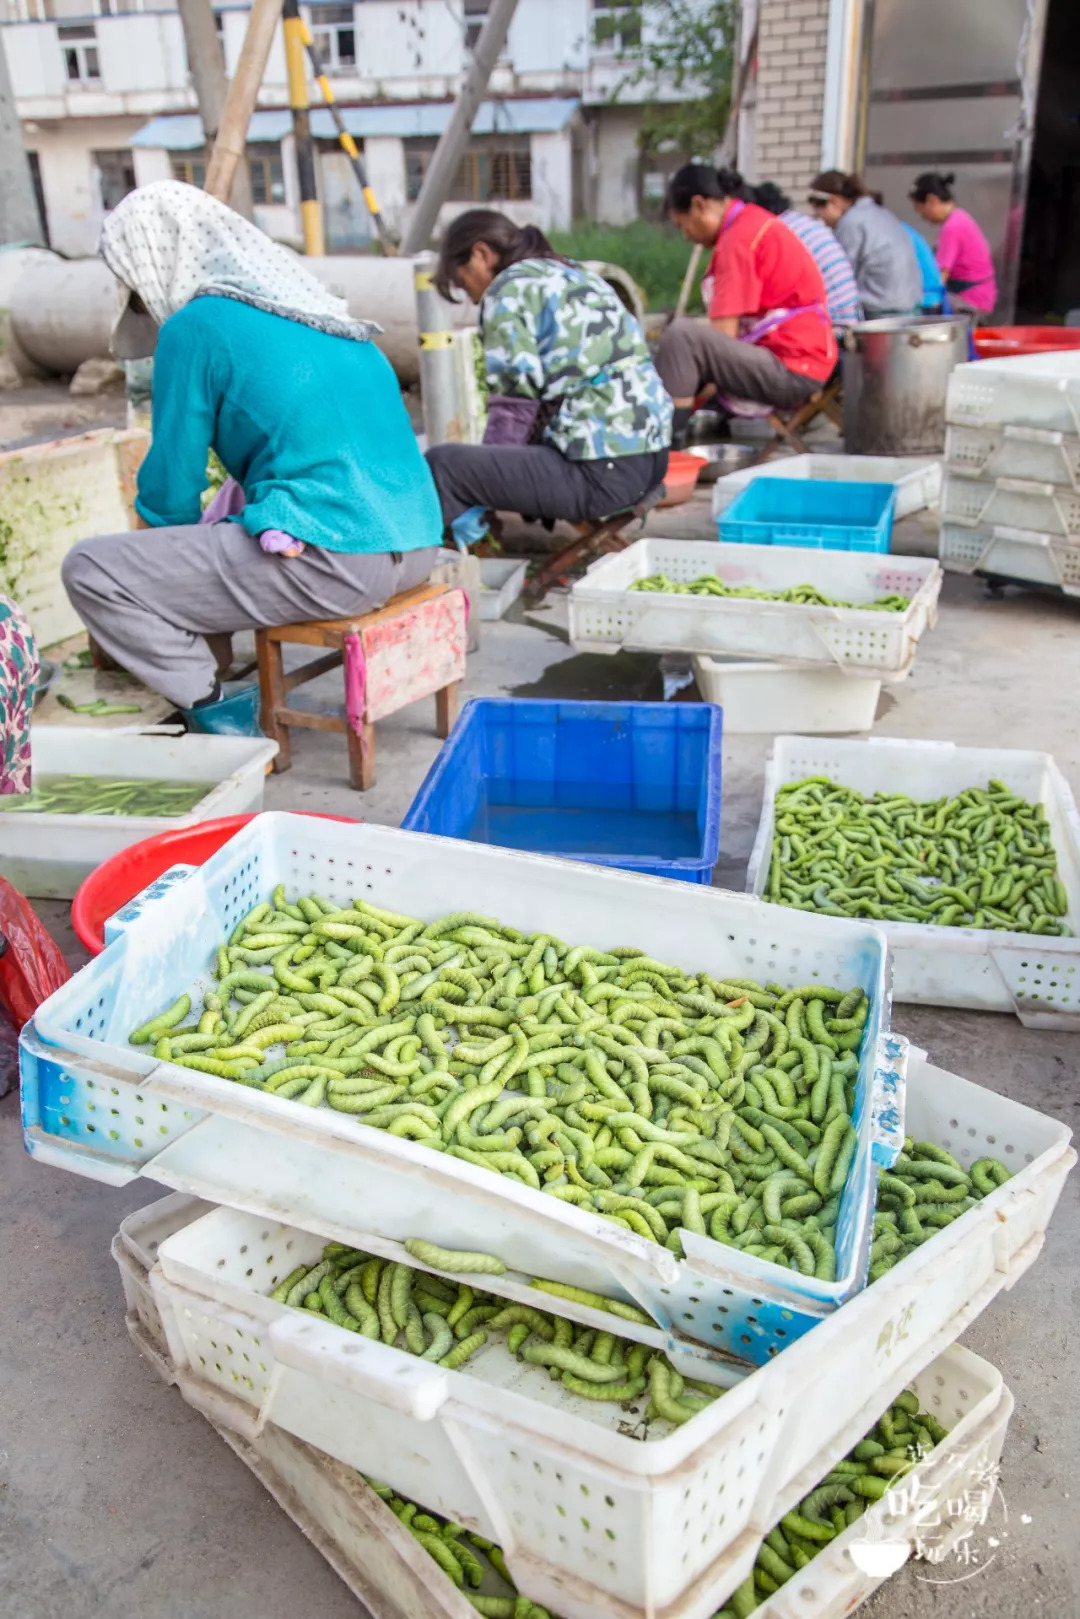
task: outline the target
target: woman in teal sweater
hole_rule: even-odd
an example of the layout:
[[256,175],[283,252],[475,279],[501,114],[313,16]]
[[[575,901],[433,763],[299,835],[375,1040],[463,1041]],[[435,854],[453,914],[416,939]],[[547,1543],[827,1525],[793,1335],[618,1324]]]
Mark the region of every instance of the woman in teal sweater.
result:
[[[442,527],[439,503],[390,366],[371,340],[378,327],[350,319],[344,301],[332,296],[290,254],[222,204],[181,182],[163,181],[134,191],[105,219],[100,251],[121,284],[122,308],[113,336],[118,359],[155,355],[152,444],[139,473],[136,509],[147,529],[83,541],[69,553],[62,571],[68,594],[92,636],[110,657],[174,703],[198,730],[236,729],[237,700],[223,697],[216,660],[207,639],[267,625],[360,614],[426,579],[436,559]],[[199,522],[209,449],[214,449],[233,480],[225,521]],[[255,731],[255,688],[251,688],[239,723]]]

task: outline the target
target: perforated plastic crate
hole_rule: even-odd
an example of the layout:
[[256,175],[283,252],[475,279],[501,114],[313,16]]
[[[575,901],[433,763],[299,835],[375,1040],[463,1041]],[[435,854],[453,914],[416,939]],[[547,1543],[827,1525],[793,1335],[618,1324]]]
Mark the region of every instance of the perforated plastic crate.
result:
[[[497,1249],[513,1268],[635,1300],[657,1320],[759,1362],[860,1289],[866,1276],[876,1166],[893,1161],[903,1134],[903,1042],[883,1033],[888,1020],[883,937],[873,926],[779,913],[741,895],[362,824],[345,824],[271,813],[258,817],[187,879],[147,905],[116,941],[39,1008],[23,1037],[23,1121],[28,1148],[46,1161],[122,1185],[142,1173],[221,1203],[260,1209],[268,1195],[299,1224],[346,1226],[397,1239],[423,1235],[459,1248]],[[706,965],[715,975],[862,985],[871,999],[856,1088],[855,1122],[860,1140],[840,1205],[835,1283],[804,1277],[687,1231],[684,1260],[608,1220],[325,1107],[314,1109],[166,1062],[127,1042],[128,1031],[186,989],[202,996],[217,943],[280,881],[294,893],[317,890],[346,905],[356,894],[420,918],[479,908],[516,926],[598,946],[643,938],[655,955],[695,970]],[[240,1122],[244,1149],[237,1153],[230,1121]]]
[[968,427],[952,425],[947,428],[945,458],[947,470],[961,470],[988,479],[1016,479],[1080,489],[1080,435],[1008,424],[1004,426]]
[[943,522],[1018,529],[1043,533],[1080,544],[1080,492],[1059,485],[1015,478],[992,478],[951,467],[945,478],[941,509]]
[[[218,1434],[253,1472],[376,1619],[413,1619],[420,1611],[437,1619],[474,1619],[475,1611],[467,1597],[456,1589],[358,1473],[270,1423],[261,1424],[249,1405],[216,1385],[197,1380],[171,1362],[166,1344],[149,1338],[129,1315],[128,1322],[134,1341],[165,1381],[177,1383],[187,1400],[209,1420]],[[923,1405],[948,1424],[951,1411],[960,1417],[948,1436],[890,1497],[870,1507],[861,1522],[822,1550],[810,1566],[758,1610],[759,1619],[842,1619],[880,1583],[880,1577],[862,1571],[851,1558],[851,1544],[872,1538],[918,1544],[942,1557],[971,1527],[970,1511],[990,1487],[1014,1402],[992,1367],[960,1347],[951,1347],[919,1372],[912,1383]],[[153,1206],[124,1222],[156,1219]],[[148,1267],[139,1279],[149,1293]]]
[[941,460],[935,457],[874,456],[811,453],[779,459],[774,458],[763,464],[733,471],[717,479],[713,495],[713,515],[718,519],[745,487],[759,477],[802,479],[826,483],[866,482],[893,485],[896,492],[895,519],[937,504],[941,482]]
[[1070,434],[1080,434],[1080,354],[1075,349],[1002,360],[968,362],[955,367],[948,381],[946,423],[969,427],[1001,427],[1009,425]]
[[484,698],[467,703],[415,796],[402,824],[403,829],[553,855],[696,884],[709,884],[719,854],[722,768],[722,715],[719,708],[706,704],[623,703]]
[[787,546],[885,553],[889,552],[896,497],[893,484],[851,483],[819,483],[814,481],[764,477],[754,480],[718,518],[721,540],[726,543]]
[[[1036,751],[961,747],[949,742],[883,738],[840,740],[777,736],[767,768],[762,814],[747,874],[747,891],[764,896],[771,865],[776,794],[782,785],[814,775],[826,776],[865,795],[902,789],[915,799],[928,801],[1000,779],[1022,797],[1045,807],[1061,876],[1069,898],[1067,921],[1075,930],[1080,924],[1080,820],[1070,787],[1050,755]],[[879,925],[888,938],[893,966],[893,996],[898,1001],[1014,1012],[1027,1027],[1080,1030],[1080,938],[1036,935],[882,920]],[[800,914],[777,905],[786,915]]]
[[[581,1399],[492,1340],[456,1373],[275,1303],[264,1295],[298,1264],[317,1262],[322,1238],[221,1208],[163,1242],[150,1280],[181,1386],[206,1407],[212,1388],[248,1407],[241,1432],[273,1424],[501,1544],[518,1587],[567,1619],[605,1619],[612,1613],[706,1619],[747,1573],[762,1534],[843,1454],[835,1433],[855,1408],[884,1404],[878,1390],[858,1385],[818,1418],[818,1449],[799,1474],[791,1470],[799,1390],[791,1354],[749,1377],[677,1431],[660,1422],[641,1427],[641,1413]],[[1000,1376],[960,1351],[958,1374],[927,1385],[929,1409],[959,1435],[978,1426],[1001,1399]]]
[[1080,544],[1073,544],[1051,535],[1004,527],[967,526],[955,523],[942,523],[939,541],[939,556],[945,570],[969,573],[976,572],[1001,578],[1058,587],[1067,595],[1080,595]]
[[73,898],[81,882],[105,860],[134,843],[159,833],[226,815],[257,811],[262,808],[266,771],[279,746],[268,739],[189,734],[180,736],[133,735],[107,730],[41,725],[32,729],[33,769],[40,776],[73,774],[115,779],[135,778],[207,785],[206,795],[186,814],[177,816],[141,816],[63,815],[40,812],[0,813],[0,875],[31,897]]
[[[623,649],[752,657],[799,665],[865,670],[886,679],[901,679],[909,672],[921,634],[936,623],[942,573],[931,558],[869,556],[861,553],[647,538],[593,564],[571,590],[569,612],[570,641],[576,650],[608,653]],[[885,613],[862,607],[830,608],[762,600],[641,592],[631,588],[634,583],[659,572],[679,584],[713,573],[729,585],[778,591],[809,583],[836,600],[867,603],[888,594],[908,595],[911,604],[902,613]]]

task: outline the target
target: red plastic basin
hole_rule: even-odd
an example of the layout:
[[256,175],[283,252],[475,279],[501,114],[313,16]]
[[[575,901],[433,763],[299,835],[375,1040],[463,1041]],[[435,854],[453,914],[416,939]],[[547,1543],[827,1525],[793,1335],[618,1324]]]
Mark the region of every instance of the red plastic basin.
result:
[[976,327],[972,334],[978,359],[1006,358],[1080,348],[1080,330],[1058,326],[1015,326],[1011,327]]
[[[94,956],[105,948],[104,924],[113,915],[172,866],[180,864],[201,865],[237,832],[255,818],[249,813],[209,820],[187,827],[170,830],[127,847],[102,864],[84,880],[73,899],[71,914],[73,927],[84,946]],[[355,818],[329,815],[315,815],[319,818],[350,822]]]
[[701,458],[683,451],[673,450],[669,452],[668,465],[664,480],[665,496],[657,503],[661,507],[668,507],[683,503],[691,498],[699,476],[705,464]]

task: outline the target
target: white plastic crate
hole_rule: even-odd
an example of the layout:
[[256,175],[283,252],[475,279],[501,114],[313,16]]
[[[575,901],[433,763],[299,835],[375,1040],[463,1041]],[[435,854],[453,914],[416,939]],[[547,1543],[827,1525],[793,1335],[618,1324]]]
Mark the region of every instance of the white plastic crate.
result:
[[1008,424],[1003,426],[971,427],[949,425],[946,436],[945,471],[962,470],[984,478],[1020,479],[1080,490],[1080,435]]
[[500,620],[520,596],[525,582],[527,563],[511,558],[486,557],[479,559],[482,585],[480,597],[480,613],[483,620]]
[[[895,680],[908,674],[921,634],[936,623],[942,572],[933,559],[850,552],[648,538],[596,563],[572,586],[569,611],[570,638],[575,650],[612,653],[620,649],[737,655],[798,664],[857,669]],[[869,602],[888,593],[910,596],[910,606],[902,613],[811,606],[760,600],[632,591],[633,582],[662,572],[675,582],[685,583],[710,572],[729,584],[779,591],[810,582],[834,599]]]
[[[501,1342],[488,1343],[461,1372],[450,1372],[275,1303],[264,1295],[298,1264],[317,1261],[322,1238],[221,1208],[163,1242],[151,1281],[182,1388],[204,1407],[213,1388],[247,1406],[242,1431],[256,1435],[271,1423],[501,1544],[519,1588],[568,1619],[606,1619],[613,1611],[705,1619],[749,1570],[760,1534],[821,1478],[839,1454],[831,1433],[845,1409],[836,1406],[819,1423],[819,1449],[800,1475],[792,1475],[784,1434],[798,1393],[787,1355],[746,1380],[678,1431],[659,1423],[660,1438],[642,1437],[641,1408],[629,1413],[571,1395],[542,1369],[518,1363]],[[960,1375],[932,1386],[929,1407],[960,1438],[999,1402],[1001,1381],[990,1367],[982,1387],[974,1359],[960,1350]]]
[[939,556],[945,570],[969,573],[973,572],[1059,588],[1067,595],[1080,595],[1080,544],[1071,544],[1052,535],[1005,527],[975,527],[947,522],[942,524],[939,542]]
[[1080,492],[1051,483],[1012,478],[990,478],[959,468],[950,468],[945,479],[941,511],[943,522],[1019,529],[1052,535],[1075,544],[1080,543]]
[[946,407],[946,424],[973,427],[1001,427],[1009,425],[1068,434],[1080,434],[1080,351],[1053,351],[1042,354],[1001,360],[969,362],[957,366],[949,378]]
[[183,1193],[174,1193],[124,1218],[111,1246],[111,1254],[119,1269],[125,1298],[127,1330],[138,1346],[143,1349],[145,1339],[162,1355],[167,1354],[167,1342],[159,1311],[149,1281],[149,1272],[156,1261],[159,1245],[167,1238],[213,1210],[212,1204]]
[[712,511],[717,519],[750,482],[758,476],[812,479],[821,481],[890,483],[896,486],[895,519],[899,519],[937,503],[941,480],[941,461],[937,458],[845,455],[837,454],[807,454],[777,459],[727,474],[718,479],[714,489]]
[[[254,1473],[376,1619],[412,1619],[420,1611],[437,1619],[474,1619],[475,1609],[441,1572],[394,1515],[354,1471],[269,1423],[255,1430],[249,1407],[231,1394],[175,1369],[164,1341],[151,1341],[128,1316],[134,1341],[165,1381],[178,1382],[186,1399],[212,1423],[217,1432]],[[968,1508],[980,1498],[1000,1454],[1013,1401],[992,1367],[958,1346],[950,1347],[913,1380],[923,1405],[941,1414],[962,1377],[965,1394],[961,1423],[907,1479],[907,1490],[869,1508],[862,1521],[819,1553],[812,1566],[758,1610],[767,1619],[843,1619],[881,1580],[861,1572],[849,1555],[851,1542],[876,1537],[929,1547],[942,1556],[971,1526]],[[155,1221],[157,1205],[128,1219]],[[149,1293],[148,1269],[138,1278]]]
[[278,750],[277,743],[266,739],[188,735],[173,737],[120,733],[116,731],[46,725],[31,729],[33,771],[37,775],[84,775],[112,779],[140,778],[175,782],[216,783],[187,815],[167,817],[71,815],[21,812],[0,814],[0,874],[28,896],[72,899],[84,878],[104,861],[132,844],[162,832],[220,816],[262,809],[266,770]]
[[772,662],[754,662],[698,656],[693,659],[695,680],[703,700],[723,707],[725,734],[772,733],[793,726],[801,732],[824,733],[871,731],[883,682],[880,678],[836,668],[803,669]]
[[[270,813],[258,817],[190,876],[148,903],[107,949],[40,1007],[23,1035],[23,1123],[28,1149],[47,1161],[120,1185],[142,1174],[231,1205],[257,1209],[272,1185],[297,1223],[324,1230],[328,1219],[393,1239],[427,1235],[461,1248],[496,1248],[513,1268],[634,1299],[664,1328],[677,1319],[685,1332],[759,1362],[856,1292],[865,1278],[869,1245],[868,1209],[878,1165],[892,1162],[902,1136],[904,1043],[883,1033],[888,1021],[883,938],[874,927],[819,918],[784,917],[744,896],[426,835]],[[801,1276],[692,1233],[684,1233],[685,1261],[609,1221],[326,1108],[307,1110],[280,1098],[155,1059],[146,1047],[130,1047],[126,1036],[153,1008],[167,1006],[185,989],[202,996],[217,943],[279,882],[300,893],[317,889],[347,905],[356,894],[424,918],[477,907],[514,925],[600,945],[647,935],[651,951],[695,971],[705,964],[714,974],[862,985],[872,1001],[857,1082],[855,1120],[860,1142],[841,1202],[835,1283]],[[299,1155],[308,1146],[323,1167],[293,1183]],[[221,1146],[237,1120],[249,1145],[239,1154]],[[721,1294],[727,1301],[722,1327],[710,1309]]]
[[[761,897],[766,891],[772,854],[775,797],[780,787],[812,775],[826,776],[865,795],[902,789],[914,799],[928,801],[1001,779],[1018,795],[1046,809],[1060,876],[1068,893],[1068,925],[1080,929],[1080,821],[1071,789],[1050,755],[1036,751],[961,747],[952,743],[891,738],[832,741],[778,735],[767,767],[762,815],[747,874],[747,890]],[[888,938],[893,967],[893,995],[897,1001],[1014,1012],[1027,1027],[1080,1030],[1080,938],[1036,935],[882,920],[879,925]],[[802,914],[777,905],[786,915]]]

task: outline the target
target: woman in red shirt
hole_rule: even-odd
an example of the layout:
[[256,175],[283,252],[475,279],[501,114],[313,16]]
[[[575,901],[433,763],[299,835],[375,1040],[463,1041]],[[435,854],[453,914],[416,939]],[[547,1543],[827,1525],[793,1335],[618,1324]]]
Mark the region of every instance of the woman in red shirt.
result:
[[687,240],[714,250],[702,287],[709,321],[676,320],[666,328],[656,355],[656,367],[675,404],[675,443],[684,432],[697,398],[707,387],[732,414],[765,414],[767,409],[794,410],[819,391],[837,365],[838,351],[828,314],[823,278],[808,250],[780,219],[745,199],[739,174],[695,163],[681,167],[670,181],[665,210]]

